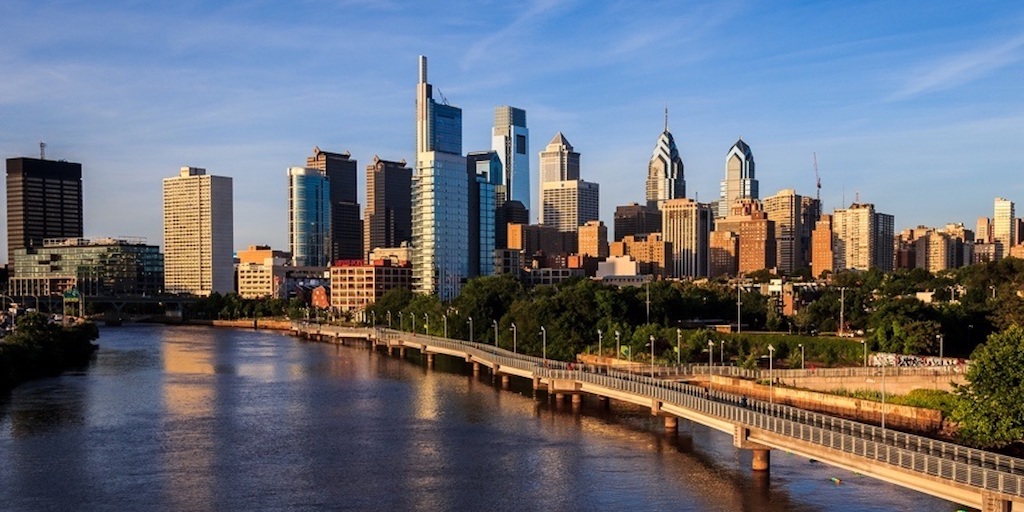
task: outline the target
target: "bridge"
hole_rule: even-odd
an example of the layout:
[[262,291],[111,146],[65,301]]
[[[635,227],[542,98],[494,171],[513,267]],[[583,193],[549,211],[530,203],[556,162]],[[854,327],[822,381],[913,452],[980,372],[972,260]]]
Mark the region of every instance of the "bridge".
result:
[[475,374],[486,366],[507,387],[512,376],[532,380],[534,389],[544,391],[557,400],[570,396],[574,404],[580,403],[584,394],[596,395],[602,401],[613,399],[650,408],[652,414],[663,417],[666,429],[675,431],[679,417],[731,435],[735,447],[752,450],[754,471],[768,471],[770,467],[770,450],[778,449],[987,512],[1008,512],[1014,503],[1024,504],[1024,460],[831,416],[679,382],[612,370],[592,371],[567,363],[518,354],[492,346],[382,328],[362,329],[296,323],[291,327],[295,334],[323,341],[362,340],[391,352],[413,349],[424,355],[428,366],[432,366],[435,355],[441,354],[460,359],[471,365]]

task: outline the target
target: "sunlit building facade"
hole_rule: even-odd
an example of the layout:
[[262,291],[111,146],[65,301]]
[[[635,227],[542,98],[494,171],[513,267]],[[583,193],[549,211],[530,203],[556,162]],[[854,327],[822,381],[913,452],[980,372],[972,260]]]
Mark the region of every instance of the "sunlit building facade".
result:
[[330,183],[325,172],[318,169],[291,166],[288,170],[289,218],[289,248],[292,255],[294,266],[328,267],[331,263],[331,216]]
[[186,293],[203,296],[207,296],[214,292],[225,294],[234,291],[233,232],[233,192],[232,179],[228,177],[208,175],[205,169],[193,167],[182,167],[178,176],[163,179],[163,216],[165,283],[165,291],[173,293]]

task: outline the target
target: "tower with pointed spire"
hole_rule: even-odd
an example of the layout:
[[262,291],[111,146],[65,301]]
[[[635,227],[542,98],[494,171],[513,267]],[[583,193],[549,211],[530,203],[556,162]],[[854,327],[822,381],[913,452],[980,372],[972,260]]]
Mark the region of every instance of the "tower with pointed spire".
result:
[[725,165],[725,178],[721,183],[717,217],[722,218],[728,216],[729,210],[734,201],[747,198],[752,199],[759,199],[758,182],[755,177],[755,164],[751,149],[747,143],[740,137],[727,153]]
[[673,137],[669,130],[668,119],[668,110],[666,106],[664,129],[658,140],[649,163],[646,185],[646,198],[648,207],[656,208],[662,203],[667,200],[685,197],[684,165]]

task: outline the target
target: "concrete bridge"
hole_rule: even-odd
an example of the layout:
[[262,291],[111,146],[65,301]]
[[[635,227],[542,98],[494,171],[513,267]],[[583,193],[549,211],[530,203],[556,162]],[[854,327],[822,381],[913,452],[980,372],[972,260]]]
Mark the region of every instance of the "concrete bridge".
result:
[[682,383],[617,371],[594,372],[566,363],[517,354],[492,346],[381,328],[357,329],[295,324],[292,329],[296,334],[325,341],[360,340],[393,352],[419,351],[431,367],[436,355],[445,355],[463,360],[477,373],[487,367],[507,387],[512,376],[531,380],[535,389],[545,391],[559,401],[569,396],[574,404],[580,404],[583,394],[591,394],[603,401],[614,399],[650,408],[652,414],[663,417],[666,429],[675,430],[680,417],[730,435],[737,448],[752,450],[754,471],[768,471],[770,467],[770,450],[779,449],[987,512],[1010,511],[1013,503],[1024,504],[1024,460],[983,451],[782,405],[762,401]]

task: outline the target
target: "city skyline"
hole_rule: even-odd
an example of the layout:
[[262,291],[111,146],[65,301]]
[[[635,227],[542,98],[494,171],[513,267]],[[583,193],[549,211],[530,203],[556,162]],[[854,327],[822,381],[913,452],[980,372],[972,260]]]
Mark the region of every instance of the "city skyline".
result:
[[[792,187],[800,195],[815,195],[812,154],[817,153],[825,213],[848,206],[857,198],[895,216],[897,230],[922,224],[937,227],[956,221],[971,227],[979,216],[991,216],[994,197],[1024,201],[1012,148],[1024,123],[1024,104],[1015,92],[1024,69],[1024,7],[1013,4],[953,7],[916,3],[826,7],[814,5],[667,4],[636,12],[627,4],[538,2],[525,7],[464,5],[460,17],[431,13],[428,5],[397,3],[311,4],[295,7],[190,4],[144,8],[131,3],[81,6],[11,1],[0,8],[0,119],[0,157],[37,157],[40,138],[48,144],[48,158],[82,163],[85,236],[142,236],[161,246],[160,180],[184,166],[202,167],[235,180],[235,250],[257,243],[287,248],[287,194],[280,173],[314,146],[352,154],[355,160],[415,160],[412,94],[417,54],[430,55],[434,80],[463,112],[464,152],[489,149],[495,107],[513,104],[529,113],[531,190],[538,186],[538,150],[553,133],[563,132],[582,156],[581,173],[602,186],[600,219],[611,227],[614,207],[642,201],[651,148],[663,127],[664,105],[672,111],[672,131],[686,166],[687,196],[705,203],[716,199],[728,145],[742,136],[756,154],[761,197]],[[335,21],[353,29],[336,36]],[[365,180],[360,180],[358,198],[365,197]]]

